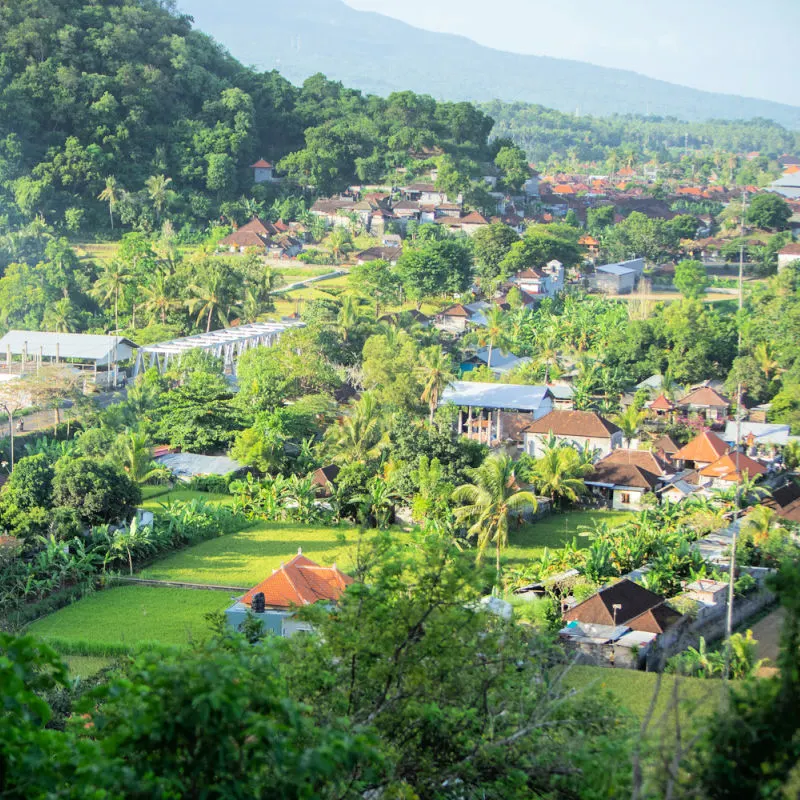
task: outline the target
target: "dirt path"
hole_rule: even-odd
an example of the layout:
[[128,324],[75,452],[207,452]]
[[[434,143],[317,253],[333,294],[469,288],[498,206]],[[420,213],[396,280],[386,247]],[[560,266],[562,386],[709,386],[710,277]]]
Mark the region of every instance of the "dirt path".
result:
[[783,608],[778,608],[752,626],[753,637],[758,640],[758,659],[768,658],[770,662],[769,666],[774,667],[778,657],[780,637],[785,614]]

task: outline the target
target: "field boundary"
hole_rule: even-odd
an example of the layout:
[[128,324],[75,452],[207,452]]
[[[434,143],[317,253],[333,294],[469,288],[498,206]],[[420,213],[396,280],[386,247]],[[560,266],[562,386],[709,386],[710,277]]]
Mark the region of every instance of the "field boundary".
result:
[[171,588],[178,588],[196,590],[229,591],[243,594],[250,590],[249,588],[191,583],[139,578],[128,576],[117,576],[115,580],[118,583],[126,583],[134,585],[140,585]]

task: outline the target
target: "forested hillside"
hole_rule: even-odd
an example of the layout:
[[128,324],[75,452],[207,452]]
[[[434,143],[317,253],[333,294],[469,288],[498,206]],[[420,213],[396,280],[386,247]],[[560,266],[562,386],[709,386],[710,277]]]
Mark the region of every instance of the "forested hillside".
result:
[[580,116],[526,103],[504,103],[496,101],[479,105],[481,109],[495,120],[494,136],[511,138],[527,151],[532,160],[545,161],[552,156],[565,156],[572,152],[579,161],[603,161],[614,148],[625,147],[657,154],[666,160],[685,149],[742,153],[754,151],[773,157],[800,150],[800,135],[769,120],[759,118],[743,121],[714,120],[688,123],[673,117],[648,117],[632,115],[614,115],[606,117]]
[[[369,98],[317,76],[298,89],[275,72],[258,73],[241,65],[205,35],[192,29],[191,20],[152,0],[108,0],[100,4],[86,0],[21,0],[0,6],[0,215],[6,229],[39,217],[72,233],[109,228],[115,216],[127,225],[154,229],[167,214],[175,226],[203,225],[223,212],[236,216],[234,204],[253,187],[248,165],[260,157],[276,160],[293,153],[285,165],[290,176],[324,193],[345,187],[352,181],[373,179],[410,160],[409,148],[437,145],[480,155],[492,123],[468,104],[440,104],[408,94],[387,99]],[[260,194],[278,191],[261,186]]]

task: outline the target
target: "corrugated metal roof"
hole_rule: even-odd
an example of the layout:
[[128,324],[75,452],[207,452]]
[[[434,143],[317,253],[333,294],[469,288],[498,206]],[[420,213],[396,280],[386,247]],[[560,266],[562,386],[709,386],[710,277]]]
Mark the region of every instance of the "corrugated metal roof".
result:
[[526,411],[535,411],[540,409],[547,398],[552,397],[547,387],[539,386],[516,385],[455,381],[446,388],[440,401],[440,406],[451,402],[459,406]]
[[213,456],[189,453],[171,453],[156,458],[155,460],[169,469],[179,478],[189,478],[200,475],[227,475],[242,469],[244,465],[234,460],[224,456]]
[[[752,435],[758,443],[767,444],[785,445],[789,442],[790,426],[785,424],[741,422],[741,441],[745,441]],[[737,443],[737,421],[728,421],[722,438],[728,443]]]
[[24,351],[31,357],[42,355],[49,358],[76,359],[91,361],[101,364],[129,359],[137,345],[129,339],[120,336],[12,330],[0,339],[0,357],[10,349],[12,355],[22,355]]
[[597,272],[601,272],[607,274],[611,274],[621,276],[632,274],[636,274],[636,270],[625,267],[616,264],[613,264],[597,267]]

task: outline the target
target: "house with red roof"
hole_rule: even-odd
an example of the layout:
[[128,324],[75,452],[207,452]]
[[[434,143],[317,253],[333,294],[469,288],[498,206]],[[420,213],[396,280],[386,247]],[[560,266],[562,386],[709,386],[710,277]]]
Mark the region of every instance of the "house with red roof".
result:
[[673,454],[672,460],[679,463],[682,467],[690,469],[702,469],[714,463],[729,451],[729,446],[721,437],[710,431],[704,431],[699,434],[686,445]]
[[676,406],[662,393],[647,405],[648,409],[655,418],[660,419],[669,419],[674,411]]
[[699,474],[705,478],[711,478],[713,488],[727,488],[732,484],[741,483],[743,479],[756,480],[767,473],[767,469],[759,462],[740,452],[734,450],[723,455],[713,463],[699,470]]
[[261,158],[249,167],[254,170],[254,183],[277,182],[277,179],[274,174],[274,165],[262,158]]
[[800,243],[790,243],[778,251],[778,271],[782,270],[790,264],[800,260]]
[[620,428],[597,413],[590,411],[581,411],[553,410],[524,428],[524,451],[534,457],[539,457],[546,447],[551,435],[578,448],[585,448],[598,453],[599,457],[604,457],[623,444],[623,435]]
[[341,572],[334,563],[331,567],[320,566],[303,555],[299,548],[297,555],[287,563],[283,563],[267,578],[240,597],[225,613],[228,624],[238,630],[250,613],[262,622],[266,632],[288,638],[298,632],[313,630],[309,624],[296,619],[296,609],[320,603],[330,606],[336,603],[349,585],[353,583],[353,578]]
[[726,419],[731,407],[731,403],[729,399],[710,386],[706,384],[696,388],[676,403],[677,408],[686,413],[697,413],[704,417],[710,422],[720,422]]

